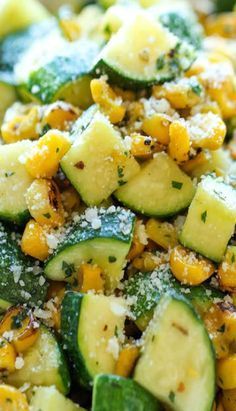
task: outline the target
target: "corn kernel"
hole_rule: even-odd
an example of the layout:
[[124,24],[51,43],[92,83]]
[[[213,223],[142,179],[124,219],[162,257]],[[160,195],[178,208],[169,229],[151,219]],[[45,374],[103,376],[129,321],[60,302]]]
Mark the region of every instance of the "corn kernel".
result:
[[121,104],[122,102],[121,98],[119,98],[108,84],[104,80],[100,79],[93,79],[90,84],[92,96],[95,103],[97,103],[109,118],[111,122],[115,124],[119,122],[124,118],[125,112],[125,107]]
[[46,238],[45,232],[42,227],[42,226],[37,223],[36,221],[32,220],[30,220],[27,224],[24,231],[21,241],[21,248],[24,253],[39,260],[44,261],[49,255],[49,249]]
[[57,227],[63,225],[64,221],[64,212],[61,199],[60,193],[56,184],[51,180],[42,179],[38,179],[33,181],[26,193],[26,202],[30,213],[33,218],[41,225],[45,225],[51,227]]
[[123,349],[120,353],[116,364],[115,370],[115,374],[124,377],[129,377],[131,374],[139,355],[139,351],[138,347],[129,345],[131,346],[124,347]]
[[168,148],[169,155],[175,160],[180,163],[188,160],[190,148],[190,137],[187,128],[185,124],[179,121],[175,121],[170,125],[169,132],[170,138],[170,142]]
[[59,163],[61,159],[70,148],[70,143],[67,137],[60,131],[50,130],[42,137],[38,141],[28,153],[26,157],[25,166],[30,175],[36,178],[50,178],[55,175],[59,167]]
[[142,130],[148,135],[156,139],[158,143],[165,145],[168,145],[170,140],[169,135],[170,120],[169,119],[165,114],[161,114],[157,113],[155,114],[154,114],[150,117],[144,119],[142,125]]
[[78,209],[78,208],[80,204],[80,198],[77,192],[73,187],[69,187],[69,188],[63,191],[61,195],[62,199],[62,202],[64,207],[67,212],[71,213],[73,210]]
[[230,38],[234,39],[236,36],[236,13],[231,12],[229,13],[224,13],[216,15],[209,16],[206,20],[205,23],[205,28],[207,35],[212,36],[212,35],[216,35],[221,37]]
[[155,149],[156,144],[151,137],[147,137],[142,135],[138,133],[133,133],[129,136],[132,138],[131,145],[131,154],[136,157],[147,159],[151,157]]
[[234,246],[229,246],[227,249],[223,262],[220,265],[218,271],[218,277],[222,288],[227,289],[236,288],[236,247]]
[[152,271],[159,267],[159,266],[163,264],[164,261],[162,257],[159,257],[155,255],[150,252],[145,252],[133,259],[132,264],[133,267],[141,271],[146,272]]
[[222,393],[222,404],[224,408],[223,411],[235,411],[236,409],[236,389],[232,389],[234,390],[223,390]]
[[13,387],[5,384],[1,384],[3,385],[0,385],[0,409],[3,411],[29,411],[29,407],[25,394],[20,392],[20,391]]
[[131,261],[138,256],[144,251],[145,245],[144,243],[147,242],[146,237],[146,233],[142,231],[141,236],[142,234],[144,238],[142,242],[140,240],[140,230],[145,230],[145,228],[142,224],[142,222],[141,220],[137,220],[135,225],[133,239],[131,247],[127,257],[128,260]]
[[177,246],[171,251],[170,258],[170,267],[173,274],[181,283],[191,285],[199,285],[207,279],[214,273],[215,269],[214,265],[208,260],[204,258],[198,258],[195,253],[191,252],[183,247],[181,246]]
[[190,118],[187,122],[191,143],[193,148],[202,148],[212,150],[216,150],[222,146],[226,133],[226,126],[222,119],[217,115],[210,112],[206,113],[200,113]]
[[98,266],[90,264],[82,264],[80,268],[79,276],[83,277],[82,278],[81,280],[82,284],[81,288],[81,292],[85,293],[91,290],[93,290],[97,292],[103,291],[104,289],[104,280],[102,274],[102,270]]
[[217,359],[226,358],[229,354],[229,344],[224,331],[225,331],[224,318],[222,315],[222,311],[219,305],[215,304],[212,304],[211,308],[205,313],[203,317],[205,325],[213,344]]
[[0,336],[9,331],[13,332],[12,343],[16,351],[19,353],[23,352],[33,345],[36,341],[39,335],[39,328],[34,327],[35,320],[31,311],[24,308],[25,307],[11,307],[6,313],[0,323]]
[[162,222],[152,218],[150,219],[149,219],[146,225],[146,231],[149,238],[157,244],[166,250],[167,250],[174,247],[178,244],[177,233],[175,227],[171,224],[167,222]]
[[28,139],[34,140],[39,137],[38,125],[40,120],[40,116],[39,111],[37,107],[32,107],[27,114],[17,115],[10,120],[3,123],[1,129],[1,133],[3,140],[7,143],[13,143],[21,140]]
[[65,18],[60,20],[60,25],[63,32],[66,38],[70,41],[75,41],[79,39],[81,35],[81,27],[78,20],[75,18]]
[[51,129],[67,130],[68,126],[68,122],[69,124],[73,122],[79,117],[80,113],[79,109],[75,107],[68,103],[59,101],[48,106],[47,105],[43,115],[43,117],[42,124],[46,126],[47,125],[49,125]]
[[3,338],[0,338],[0,370],[3,371],[7,371],[10,373],[15,371],[15,364],[16,356],[16,352],[13,345]]
[[226,390],[235,389],[236,387],[236,354],[233,354],[217,361],[217,383],[219,387]]
[[187,161],[183,164],[182,163],[181,167],[186,173],[191,175],[191,174],[195,172],[193,171],[197,168],[203,165],[209,161],[208,156],[205,152],[202,151],[193,158]]

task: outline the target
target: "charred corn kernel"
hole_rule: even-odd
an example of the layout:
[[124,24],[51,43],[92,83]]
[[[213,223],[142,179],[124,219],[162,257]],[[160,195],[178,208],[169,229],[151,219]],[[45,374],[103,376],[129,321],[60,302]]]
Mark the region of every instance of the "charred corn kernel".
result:
[[60,26],[66,38],[70,41],[74,41],[79,39],[81,35],[81,27],[78,20],[75,18],[65,18],[60,20]]
[[116,365],[115,370],[115,374],[124,377],[129,377],[134,369],[135,363],[137,360],[139,355],[139,351],[138,347],[134,346],[127,346],[120,352]]
[[51,227],[57,227],[63,225],[64,221],[64,212],[61,199],[61,196],[57,186],[52,180],[38,179],[33,181],[26,193],[26,202],[30,213],[33,218],[41,225],[45,225]]
[[210,36],[215,35],[227,38],[233,38],[233,40],[236,36],[236,13],[231,12],[229,13],[224,13],[217,15],[213,15],[208,17],[205,22],[205,27],[206,33]]
[[2,338],[0,338],[0,370],[2,371],[6,371],[10,373],[15,371],[15,367],[16,353],[14,346],[7,341],[6,339]]
[[49,248],[47,243],[46,234],[41,225],[32,219],[27,223],[21,241],[21,248],[24,253],[39,260],[44,261],[48,257],[49,253]]
[[80,268],[79,276],[81,276],[81,280],[82,284],[81,288],[81,292],[87,292],[91,290],[97,291],[95,292],[103,291],[104,287],[104,280],[102,274],[102,270],[98,266],[90,264],[82,264]]
[[236,354],[233,354],[217,361],[217,383],[219,387],[226,390],[235,389],[236,387]]
[[17,115],[9,121],[4,122],[1,128],[1,133],[3,140],[7,143],[13,143],[21,140],[28,139],[33,140],[39,138],[38,124],[39,126],[40,116],[39,111],[37,107],[32,107],[27,114]]
[[164,145],[168,145],[170,140],[169,135],[170,120],[169,119],[165,114],[161,114],[157,113],[155,114],[154,114],[150,117],[144,119],[142,125],[142,130],[148,135],[156,139],[159,143]]
[[110,120],[113,124],[120,122],[124,118],[125,112],[125,108],[122,104],[122,99],[118,97],[112,89],[104,80],[100,79],[93,79],[90,84],[91,91],[94,102],[98,104],[101,108],[108,116]]
[[188,250],[181,246],[177,246],[171,251],[170,258],[170,267],[173,274],[181,283],[185,284],[194,285],[198,285],[207,279],[214,273],[215,269],[214,265],[208,260],[204,258],[197,257],[196,254]]
[[232,389],[234,390],[223,390],[222,393],[222,404],[224,408],[224,411],[235,411],[236,409],[236,389]]
[[79,117],[80,113],[79,109],[68,103],[59,101],[45,107],[47,108],[44,111],[42,123],[44,127],[47,126],[54,129],[58,129],[63,131],[68,129],[68,124],[69,124],[74,121]]
[[189,153],[190,149],[190,138],[189,133],[186,126],[183,122],[179,121],[174,121],[170,126],[169,130],[170,140],[168,147],[168,151],[170,156],[171,157],[175,160],[180,163],[188,160]]
[[47,298],[48,300],[53,298],[53,299],[57,298],[57,301],[61,302],[64,296],[65,290],[65,283],[61,281],[52,281],[49,285],[47,293]]
[[67,212],[71,212],[79,207],[80,203],[80,198],[77,192],[73,187],[69,187],[69,188],[63,191],[61,195],[62,201],[64,207]]
[[36,178],[50,178],[55,175],[58,170],[60,160],[69,149],[71,144],[68,138],[61,132],[57,130],[50,130],[42,137],[38,141],[27,154],[25,164],[25,166],[30,175]]
[[208,156],[205,152],[202,151],[193,158],[185,162],[181,167],[186,173],[191,175],[194,171],[195,169],[209,161]]
[[147,243],[147,238],[146,234],[145,227],[142,222],[142,220],[137,220],[135,225],[133,239],[131,247],[127,257],[128,260],[131,261],[138,256],[144,251],[145,246]]
[[15,388],[11,386],[5,384],[1,384],[3,385],[0,385],[0,410],[5,411],[29,411],[29,406],[27,402],[26,395]]
[[133,133],[129,136],[132,138],[131,143],[131,153],[133,156],[142,158],[146,159],[151,157],[156,145],[152,138],[150,137],[144,136],[138,133]]
[[193,148],[202,148],[212,150],[216,150],[222,146],[226,133],[226,126],[223,120],[219,116],[209,112],[204,114],[203,113],[199,113],[192,117],[187,121],[187,126],[190,137],[191,143]]
[[158,267],[163,263],[163,258],[155,255],[150,252],[143,252],[140,256],[136,257],[132,262],[132,266],[137,269],[141,271],[147,272],[152,271]]
[[229,246],[227,249],[223,262],[220,265],[218,271],[218,277],[222,288],[227,289],[236,288],[236,246]]
[[213,344],[217,359],[226,358],[229,354],[229,345],[227,340],[226,340],[224,331],[225,331],[224,319],[222,317],[222,311],[218,305],[213,304],[211,308],[204,314],[203,319],[207,330],[209,334]]
[[149,219],[146,225],[146,231],[149,238],[157,244],[166,250],[167,250],[174,247],[178,244],[177,233],[175,227],[171,224],[167,222],[162,222],[152,218],[150,219]]
[[12,338],[11,342],[18,353],[23,352],[33,345],[36,341],[39,335],[39,328],[34,326],[36,323],[33,315],[31,311],[23,307],[17,306],[19,307],[11,307],[6,313],[0,323],[0,335],[4,335],[5,331],[6,332],[12,331]]

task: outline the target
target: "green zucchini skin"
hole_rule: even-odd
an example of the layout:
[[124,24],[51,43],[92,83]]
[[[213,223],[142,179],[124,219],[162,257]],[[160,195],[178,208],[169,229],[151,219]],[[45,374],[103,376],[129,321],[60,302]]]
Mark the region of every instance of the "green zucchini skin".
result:
[[162,295],[167,292],[171,293],[176,292],[185,296],[186,299],[192,303],[196,310],[201,314],[206,313],[211,306],[215,298],[223,300],[224,294],[220,291],[211,287],[206,284],[193,287],[188,287],[180,284],[173,276],[169,268],[167,266],[166,269],[157,271],[152,273],[137,273],[124,283],[124,293],[132,302],[132,297],[134,297],[134,302],[131,306],[131,311],[138,325],[145,327],[152,317],[155,308],[159,302]]
[[[81,41],[74,44],[68,44],[68,50],[66,50],[64,55],[58,55],[46,64],[34,72],[31,73],[27,83],[23,87],[28,93],[32,95],[32,99],[35,99],[45,104],[50,103],[60,98],[63,93],[64,88],[69,86],[71,83],[72,95],[73,93],[73,87],[75,87],[75,83],[84,78],[88,78],[88,84],[90,77],[89,75],[91,70],[92,62],[98,52],[99,48],[96,43],[89,41]],[[91,101],[90,95],[88,95],[88,105],[90,105]]]
[[160,411],[164,410],[156,398],[133,380],[120,377],[115,375],[105,374],[96,375],[94,382],[92,406],[92,411],[113,411]]
[[37,40],[41,39],[45,37],[49,34],[51,30],[55,29],[57,24],[55,18],[51,18],[42,22],[30,25],[27,29],[19,30],[11,34],[7,35],[0,40],[0,80],[8,84],[16,85],[17,82],[15,77],[14,70],[15,65],[19,62],[23,55],[26,50]]
[[[35,260],[26,257],[21,251],[17,243],[20,239],[19,235],[15,233],[11,233],[3,224],[0,224],[0,268],[1,272],[0,285],[0,299],[9,303],[9,305],[20,304],[25,304],[40,306],[45,300],[48,285],[46,281],[43,285],[39,285],[39,280],[42,275],[42,271],[39,265],[36,265]],[[36,269],[40,274],[36,276],[34,273]],[[17,280],[18,274],[19,272],[19,277]],[[16,274],[14,275],[14,269]]]
[[223,12],[232,11],[234,7],[235,3],[235,1],[233,0],[214,0],[215,10],[215,11],[219,13]]
[[77,380],[81,385],[85,387],[89,387],[91,383],[91,377],[87,369],[82,356],[78,348],[78,333],[79,319],[83,296],[82,294],[73,292],[67,292],[64,298],[62,303],[61,316],[61,326],[63,343],[63,347],[65,347],[65,350],[70,353],[72,372]]

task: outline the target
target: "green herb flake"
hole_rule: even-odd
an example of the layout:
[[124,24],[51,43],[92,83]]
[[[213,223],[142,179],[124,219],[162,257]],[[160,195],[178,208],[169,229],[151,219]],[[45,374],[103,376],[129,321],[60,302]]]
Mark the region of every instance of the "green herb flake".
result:
[[111,36],[112,32],[111,28],[109,24],[107,24],[104,28],[104,33],[109,36]]
[[225,328],[226,328],[225,324],[221,324],[223,325],[221,327],[217,329],[218,332],[223,333],[225,332]]
[[205,210],[201,215],[201,220],[204,224],[206,222],[207,216],[207,211]]
[[52,127],[48,124],[45,124],[42,129],[41,136],[42,136],[48,132],[51,128]]
[[126,182],[122,180],[118,180],[119,187],[120,186],[122,186],[126,184]]
[[235,255],[233,254],[231,258],[231,263],[233,264],[235,261]]
[[11,328],[12,329],[20,329],[22,326],[22,322],[26,319],[27,315],[27,313],[25,310],[16,315],[12,317]]
[[61,150],[60,149],[58,146],[56,149],[56,153],[57,153]]
[[175,392],[174,391],[170,391],[169,396],[168,395],[169,400],[173,403],[175,402]]
[[183,184],[182,182],[174,181],[172,181],[172,187],[179,190],[182,188]]
[[122,166],[118,166],[117,169],[118,177],[120,178],[124,177],[124,170]]
[[74,264],[70,264],[64,261],[62,263],[62,269],[64,272],[66,276],[66,277],[70,277],[75,271],[75,267]]
[[160,55],[156,61],[156,66],[157,70],[162,70],[164,68],[165,62],[164,55],[161,55],[161,57]]
[[117,258],[114,256],[110,256],[108,257],[109,263],[113,263],[117,261]]
[[196,83],[195,83],[191,85],[191,90],[198,96],[200,96],[202,92],[202,88],[200,84]]
[[117,338],[118,336],[118,329],[117,324],[115,327],[114,334]]
[[6,178],[13,176],[15,173],[16,172],[5,172],[5,174],[4,174]]
[[46,213],[42,215],[44,216],[44,217],[48,219],[50,219],[51,216],[50,213]]

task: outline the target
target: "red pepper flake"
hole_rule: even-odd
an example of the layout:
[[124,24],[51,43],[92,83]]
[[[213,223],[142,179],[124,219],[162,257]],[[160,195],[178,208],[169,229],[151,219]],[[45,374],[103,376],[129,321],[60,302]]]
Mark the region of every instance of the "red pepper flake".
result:
[[84,169],[85,165],[83,161],[78,161],[80,162],[77,162],[74,166],[79,169],[82,170]]
[[180,382],[178,387],[177,390],[179,392],[184,392],[185,390],[185,386],[183,382]]

